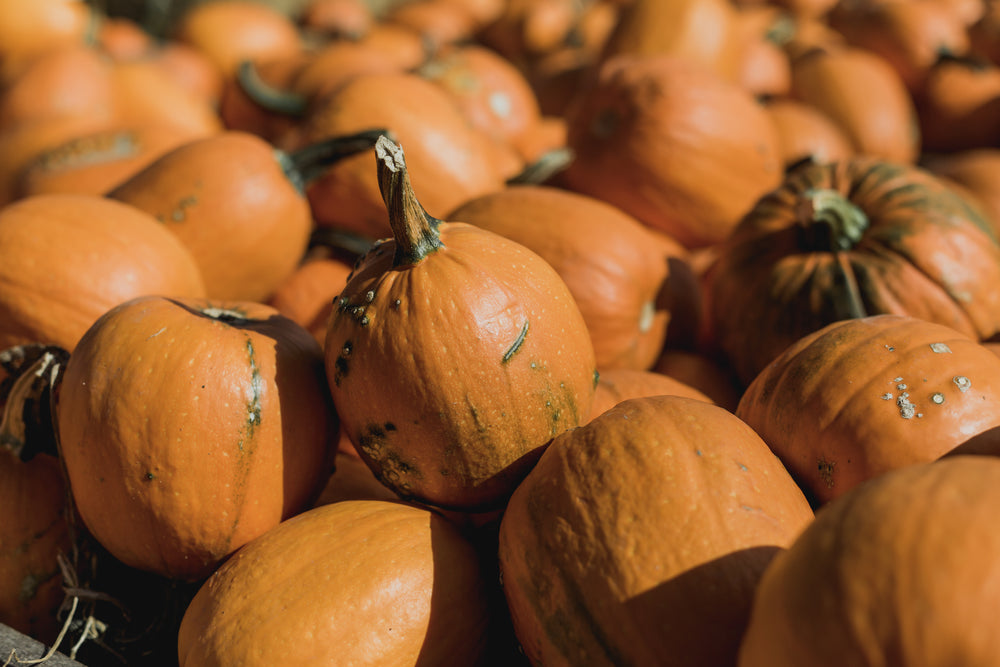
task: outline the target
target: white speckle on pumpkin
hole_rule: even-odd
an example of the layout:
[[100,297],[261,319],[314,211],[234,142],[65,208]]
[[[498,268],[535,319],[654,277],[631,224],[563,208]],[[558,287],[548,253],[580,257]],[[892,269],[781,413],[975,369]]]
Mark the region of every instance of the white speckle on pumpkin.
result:
[[899,383],[898,385],[897,383],[897,388],[899,391],[903,391],[907,389],[908,388],[906,384],[904,383]]
[[941,393],[934,393],[931,397],[932,402],[939,405],[945,403],[945,396]]
[[894,394],[890,392],[887,392],[883,394],[882,393],[881,398],[884,400],[891,400],[894,398]]
[[943,343],[931,343],[930,346],[931,350],[935,353],[951,353],[949,346]]
[[512,104],[508,95],[502,92],[497,91],[489,95],[488,104],[492,112],[497,116],[501,118],[507,118],[511,115]]
[[971,381],[965,376],[954,376],[953,381],[961,392],[966,392],[971,386]]
[[886,344],[883,346],[890,352],[894,351],[894,347],[892,345]]
[[893,379],[893,382],[897,382],[896,383],[904,381],[902,377],[897,377]]
[[916,407],[913,403],[909,401],[909,396],[908,392],[904,392],[897,398],[896,403],[900,412],[900,416],[905,419],[911,419],[916,413]]

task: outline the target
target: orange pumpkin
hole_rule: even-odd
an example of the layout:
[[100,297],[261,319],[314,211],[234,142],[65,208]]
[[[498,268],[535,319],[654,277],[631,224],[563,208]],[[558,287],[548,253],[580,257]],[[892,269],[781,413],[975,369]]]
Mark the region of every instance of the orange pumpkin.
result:
[[[373,127],[387,128],[406,147],[408,160],[424,205],[433,215],[442,216],[473,197],[502,188],[505,176],[494,159],[495,152],[488,137],[471,126],[448,92],[413,72],[358,75],[317,101],[295,129],[278,141],[279,146],[290,152],[332,136],[338,136]],[[391,231],[369,154],[345,159],[330,167],[308,186],[307,194],[316,224],[352,232],[372,240],[387,237]]]
[[229,75],[244,60],[277,58],[294,54],[303,48],[303,43],[295,22],[276,7],[251,0],[215,0],[211,2],[199,2],[187,6],[171,28],[170,39],[195,47],[206,55],[223,75]]
[[1000,247],[989,223],[952,188],[922,168],[858,156],[850,160],[826,164],[804,163],[791,170],[781,187],[760,200],[721,247],[706,277],[705,301],[708,336],[718,345],[744,384],[749,382],[763,367],[798,339],[836,320],[886,313],[906,314],[943,324],[979,340],[1000,331],[1000,294],[991,287],[1000,280]]
[[330,40],[358,40],[368,32],[377,19],[373,10],[365,0],[306,0],[297,20],[306,34],[318,34]]
[[787,550],[776,557],[761,580],[739,656],[739,667],[768,667],[866,665],[988,665],[1000,662],[1000,642],[993,631],[992,614],[1000,600],[1000,540],[994,530],[996,505],[1000,500],[1000,462],[992,457],[957,457],[889,472],[826,507]]
[[27,3],[17,0],[0,0],[0,87],[4,87],[38,57],[62,48],[83,45],[94,22],[93,7],[87,3],[61,0],[45,0]]
[[489,509],[502,505],[551,437],[582,422],[589,415],[596,380],[594,352],[583,318],[566,285],[547,262],[523,246],[472,225],[435,220],[424,211],[413,192],[401,147],[384,136],[376,146],[379,179],[395,237],[375,246],[360,261],[336,305],[325,344],[327,377],[344,429],[381,481],[404,497],[455,509]]
[[928,152],[948,152],[1000,145],[1000,127],[993,121],[1000,109],[1000,65],[976,59],[944,57],[929,69],[922,93],[916,100],[924,149]]
[[675,395],[628,399],[587,424],[556,437],[511,498],[501,521],[498,552],[503,586],[517,637],[532,664],[592,666],[634,664],[733,665],[739,643],[747,622],[756,585],[769,563],[813,518],[806,499],[761,439],[745,424],[724,409],[700,400]]
[[690,249],[720,242],[758,198],[781,182],[782,170],[776,131],[764,108],[746,91],[703,68],[674,56],[622,56],[605,62],[594,85],[581,92],[574,107],[567,111],[567,144],[576,156],[560,177],[568,188],[605,200],[652,227],[666,232]]
[[[188,142],[164,155],[111,190],[107,196],[149,213],[185,244],[198,262],[210,298],[264,301],[294,271],[305,252],[312,227],[312,215],[303,191],[311,169],[328,157],[321,148],[338,146],[338,140],[291,155],[279,154],[266,140],[248,133],[229,131]],[[361,140],[352,150],[371,149],[371,138]]]
[[884,58],[866,49],[844,45],[813,49],[792,58],[790,96],[817,108],[832,119],[845,133],[857,153],[890,161],[912,163],[921,151],[920,131],[915,104],[900,75]]
[[571,292],[587,326],[594,348],[598,368],[622,368],[647,369],[652,365],[664,344],[671,319],[690,317],[694,308],[694,296],[673,298],[671,283],[681,281],[684,268],[683,250],[671,258],[665,257],[642,224],[613,206],[594,198],[550,186],[513,186],[473,199],[450,213],[448,219],[469,223],[501,235],[536,252],[556,270]]
[[202,276],[188,248],[151,216],[131,206],[96,195],[50,194],[26,198],[0,209],[0,349],[24,343],[50,343],[72,351],[81,336],[105,311],[122,302],[147,293],[181,297],[201,297],[206,294]]
[[245,546],[204,583],[185,612],[178,632],[179,667],[219,667],[236,664],[251,667],[279,664],[365,664],[392,667],[451,664],[475,667],[484,663],[490,616],[479,560],[471,544],[452,524],[434,512],[402,503],[377,500],[352,500],[321,506],[292,518]]
[[654,371],[616,368],[614,369],[602,369],[599,376],[591,412],[591,420],[625,400],[650,396],[668,395],[681,396],[713,403],[710,398],[699,390],[673,377]]
[[746,389],[735,412],[763,438],[817,505],[844,495],[863,482],[903,466],[933,460],[977,434],[1000,424],[1000,358],[973,339],[945,326],[910,316],[878,315],[833,323],[793,344],[765,368]]
[[780,151],[784,165],[790,166],[807,158],[817,162],[832,162],[845,159],[854,155],[854,149],[843,129],[832,119],[817,108],[795,99],[787,97],[779,97],[767,101],[765,107],[778,129]]
[[934,155],[925,155],[921,165],[940,178],[961,188],[969,199],[978,203],[993,226],[998,238],[1000,238],[1000,147],[984,147]]
[[328,477],[333,455],[331,440],[338,423],[328,404],[320,347],[306,331],[267,306],[255,303],[172,299],[154,296],[136,298],[113,308],[92,325],[73,352],[60,385],[57,412],[61,454],[77,510],[93,536],[120,561],[134,568],[192,582],[205,577],[242,545],[311,505]]

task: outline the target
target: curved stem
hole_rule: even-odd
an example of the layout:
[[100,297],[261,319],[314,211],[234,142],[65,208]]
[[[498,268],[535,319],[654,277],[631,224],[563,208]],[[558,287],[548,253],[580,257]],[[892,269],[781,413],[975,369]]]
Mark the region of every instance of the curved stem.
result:
[[372,248],[376,240],[343,230],[326,227],[316,227],[311,234],[309,244],[310,248],[323,247],[335,250],[340,250],[355,256],[363,255]]
[[574,158],[574,152],[569,147],[562,147],[547,151],[532,163],[526,166],[522,171],[506,180],[506,185],[535,184],[544,184],[556,174],[561,172],[567,168]]
[[796,204],[795,214],[798,222],[805,232],[803,240],[807,250],[818,251],[842,251],[851,249],[860,241],[869,225],[869,220],[864,212],[836,190],[828,189],[810,189],[802,194]]
[[427,214],[417,199],[408,176],[402,147],[387,136],[381,136],[375,146],[377,161],[378,184],[389,215],[389,220],[396,244],[393,266],[398,266],[415,264],[443,246],[438,231],[439,220]]
[[361,152],[372,149],[381,135],[392,135],[387,129],[373,128],[352,134],[335,136],[290,152],[276,151],[276,155],[286,175],[300,191],[324,172],[326,168],[341,160]]
[[0,365],[9,376],[2,384],[0,402],[4,405],[0,417],[0,446],[8,448],[23,461],[28,461],[38,453],[42,453],[58,456],[57,429],[55,422],[54,396],[61,381],[64,368],[69,358],[69,352],[59,346],[36,344],[13,347],[0,352]]
[[292,116],[302,116],[308,105],[308,99],[304,96],[272,86],[261,78],[253,62],[249,60],[244,60],[238,65],[235,75],[236,81],[240,88],[255,104],[269,112]]

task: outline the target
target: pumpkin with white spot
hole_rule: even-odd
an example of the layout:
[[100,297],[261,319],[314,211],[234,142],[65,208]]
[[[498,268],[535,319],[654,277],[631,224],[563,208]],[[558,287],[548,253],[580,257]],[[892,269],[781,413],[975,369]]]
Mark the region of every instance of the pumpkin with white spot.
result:
[[310,507],[331,473],[337,425],[325,385],[321,348],[311,334],[270,307],[252,302],[216,303],[151,296],[131,300],[107,312],[89,329],[71,356],[61,383],[57,408],[60,449],[75,504],[86,527],[107,550],[126,565],[176,579],[197,580],[209,575],[229,554],[282,521]]
[[411,187],[402,148],[385,136],[376,145],[378,180],[395,235],[363,255],[333,310],[325,343],[327,377],[345,431],[382,482],[404,497],[456,510],[502,506],[551,438],[589,418],[596,376],[595,354],[585,322],[567,286],[551,266],[527,247],[470,224],[435,220],[424,211]]
[[839,497],[865,480],[908,465],[935,460],[972,437],[1000,425],[1000,357],[974,339],[951,328],[914,317],[888,314],[836,322],[798,341],[764,369],[745,391],[735,413],[761,435],[817,506]]

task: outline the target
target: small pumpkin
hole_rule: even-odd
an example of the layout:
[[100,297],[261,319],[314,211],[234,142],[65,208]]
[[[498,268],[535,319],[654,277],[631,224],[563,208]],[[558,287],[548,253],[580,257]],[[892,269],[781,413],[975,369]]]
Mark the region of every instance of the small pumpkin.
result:
[[146,295],[110,309],[90,327],[71,356],[59,387],[57,414],[61,455],[76,507],[85,525],[101,545],[125,565],[169,578],[194,581],[205,577],[242,545],[311,505],[330,473],[337,422],[328,402],[320,346],[306,331],[264,304],[174,299]]
[[248,59],[265,59],[286,56],[299,52],[304,46],[298,29],[292,18],[274,6],[252,0],[216,0],[212,2],[196,3],[186,6],[171,28],[170,39],[194,47],[207,55],[223,75],[227,75],[235,70],[239,63]]
[[147,293],[181,297],[204,297],[205,285],[192,253],[153,217],[126,204],[97,195],[49,194],[25,198],[0,209],[0,350],[20,344],[41,342],[56,345],[70,351],[96,319],[117,304]]
[[1000,424],[1000,359],[979,342],[948,327],[911,316],[885,314],[835,322],[793,344],[765,368],[745,390],[735,413],[763,438],[817,506],[842,496],[863,482],[906,465],[935,460],[973,436]]
[[474,667],[485,663],[490,614],[481,568],[474,547],[452,524],[432,511],[398,502],[379,500],[347,500],[312,509],[282,523],[242,548],[203,584],[184,613],[178,634],[179,667],[219,667],[236,664],[251,667],[279,664],[367,664],[394,667],[453,664]]
[[993,631],[992,614],[1000,600],[1000,540],[994,530],[996,505],[1000,500],[1000,462],[993,457],[954,457],[886,473],[825,507],[790,547],[775,558],[761,580],[739,656],[739,667],[768,667],[864,665],[991,665],[1000,660],[1000,642]]
[[790,544],[813,515],[801,492],[761,439],[732,413],[705,401],[677,396],[658,396],[625,400],[585,425],[556,437],[512,496],[501,520],[498,552],[503,586],[516,635],[533,665],[608,665],[641,664],[716,665],[733,664],[759,579],[774,556]]
[[454,509],[491,509],[503,504],[552,436],[580,424],[589,415],[596,378],[593,346],[578,306],[557,272],[536,253],[499,235],[468,224],[440,221],[426,214],[412,188],[401,146],[382,136],[376,146],[378,180],[395,235],[363,256],[339,299],[329,325],[325,347],[328,382],[345,431],[382,482],[406,498]]
[[1000,108],[1000,65],[975,58],[942,57],[929,69],[922,93],[916,100],[925,152],[951,152],[1000,145],[1000,127],[994,120]]
[[370,149],[377,134],[339,137],[292,154],[279,153],[263,138],[244,132],[228,131],[190,141],[163,155],[109,191],[107,197],[143,211],[156,218],[189,249],[199,265],[210,298],[263,301],[296,269],[307,247],[314,220],[303,189],[314,170],[322,170],[327,161]]
[[988,338],[1000,329],[1000,294],[990,287],[1000,280],[1000,247],[989,223],[948,185],[921,168],[862,156],[834,163],[803,163],[792,169],[780,187],[759,201],[719,249],[706,277],[705,297],[709,334],[745,384],[785,348],[807,334],[838,320],[885,313],[906,314],[949,326],[975,339]]
[[816,107],[789,97],[780,97],[767,100],[765,107],[778,131],[780,148],[783,164],[790,167],[803,160],[811,160],[817,162],[832,162],[847,159],[855,154],[855,149],[842,128],[834,121]]
[[[333,136],[338,136],[373,127],[387,128],[407,149],[407,157],[424,206],[434,215],[442,216],[473,197],[502,188],[506,176],[496,162],[492,141],[480,131],[472,127],[449,93],[416,73],[392,72],[356,76],[316,102],[293,131],[278,140],[279,147],[290,152]],[[369,155],[365,154],[347,158],[328,168],[308,186],[307,195],[317,226],[333,227],[374,240],[387,237],[391,230]]]
[[665,231],[689,249],[721,242],[758,198],[780,183],[783,174],[776,131],[764,108],[747,91],[688,61],[671,55],[622,56],[604,62],[593,85],[581,92],[572,108],[567,111],[567,144],[576,156],[559,178],[568,188],[610,202],[653,228]]
[[664,345],[671,320],[692,317],[697,299],[694,295],[672,294],[672,283],[683,281],[686,268],[683,249],[679,248],[673,257],[665,257],[645,226],[618,209],[598,199],[551,186],[516,185],[471,200],[449,214],[449,219],[462,221],[496,233],[527,247],[541,256],[557,271],[569,289],[584,318],[594,347],[598,368],[649,369]]
[[900,75],[883,57],[863,48],[846,45],[815,48],[792,58],[790,96],[817,108],[832,119],[846,134],[856,152],[889,161],[904,163],[914,163],[921,150],[919,120],[914,102]]

